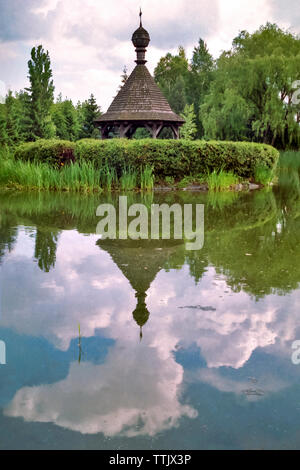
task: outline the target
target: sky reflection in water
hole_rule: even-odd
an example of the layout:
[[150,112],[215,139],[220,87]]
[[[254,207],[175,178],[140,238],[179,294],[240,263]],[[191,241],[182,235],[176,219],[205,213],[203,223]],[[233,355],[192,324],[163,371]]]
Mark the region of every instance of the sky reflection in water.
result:
[[[158,242],[105,242],[95,235],[97,220],[95,213],[100,197],[80,198],[66,195],[0,195],[1,213],[0,240],[1,274],[1,299],[0,338],[7,343],[7,366],[0,366],[0,428],[6,430],[0,448],[188,448],[299,448],[298,422],[300,417],[299,368],[291,363],[292,342],[300,337],[299,310],[300,291],[299,220],[299,194],[279,189],[251,194],[211,196],[197,194],[155,195],[154,202],[205,203],[205,247],[199,252],[185,252],[184,243]],[[82,354],[79,362],[78,325],[80,323]],[[142,196],[130,196],[139,202]]]

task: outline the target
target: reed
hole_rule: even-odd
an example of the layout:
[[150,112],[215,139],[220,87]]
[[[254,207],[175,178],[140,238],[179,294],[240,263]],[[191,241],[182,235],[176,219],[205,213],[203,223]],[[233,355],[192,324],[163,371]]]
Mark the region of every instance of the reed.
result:
[[229,190],[235,185],[239,183],[239,179],[237,175],[236,175],[232,172],[225,172],[222,168],[219,172],[215,170],[212,172],[207,174],[206,179],[208,186],[209,190],[212,191],[218,191]]
[[154,180],[153,167],[148,165],[147,165],[141,170],[140,179],[140,186],[141,190],[149,191],[153,189],[154,185]]
[[126,166],[123,170],[122,175],[120,178],[119,182],[121,190],[126,191],[135,189],[137,186],[138,175],[137,171],[133,169],[130,167],[126,168]]
[[94,168],[92,164],[84,162],[79,165],[78,163],[72,163],[58,170],[47,164],[17,161],[12,159],[4,160],[0,159],[0,184],[7,187],[41,191],[42,190],[84,192],[97,192],[102,191],[100,184],[100,172]]

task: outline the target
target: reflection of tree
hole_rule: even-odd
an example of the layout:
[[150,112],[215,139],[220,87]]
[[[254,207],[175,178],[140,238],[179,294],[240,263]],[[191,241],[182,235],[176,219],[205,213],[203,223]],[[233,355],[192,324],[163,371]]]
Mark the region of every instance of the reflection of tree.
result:
[[40,269],[48,273],[53,266],[54,269],[56,258],[56,253],[58,237],[58,232],[45,229],[45,228],[38,227],[36,232],[35,245],[35,253],[34,255],[38,262],[38,265]]
[[6,251],[8,250],[9,252],[12,250],[17,238],[17,230],[15,227],[15,221],[13,221],[8,217],[1,214],[0,217],[0,263],[1,265],[1,261],[4,256]]
[[[290,187],[288,191],[281,187],[269,192],[261,191],[252,195],[246,204],[238,200],[231,205],[232,216],[226,208],[219,210],[210,210],[208,214],[209,222],[206,226],[204,249],[199,252],[192,252],[186,256],[186,260],[190,267],[190,271],[197,283],[207,263],[213,265],[218,273],[224,275],[227,282],[234,291],[244,290],[258,299],[275,292],[281,294],[287,293],[298,287],[300,280],[300,218],[298,214],[299,208],[299,194]],[[244,214],[239,213],[242,206]],[[238,213],[240,221],[235,220]],[[216,229],[211,230],[211,223]],[[215,223],[217,216],[219,220]],[[243,195],[242,200],[246,201]],[[203,260],[208,260],[204,264]]]
[[[274,291],[284,293],[296,288],[300,280],[299,238],[300,230],[300,196],[299,171],[290,171],[281,174],[279,181],[280,185],[272,190],[238,194],[234,193],[208,194],[193,192],[172,192],[165,194],[157,193],[145,195],[130,193],[127,204],[142,203],[149,208],[152,203],[205,204],[205,238],[203,250],[197,251],[184,251],[184,244],[171,246],[172,241],[99,241],[99,246],[110,253],[112,258],[130,282],[136,293],[137,301],[134,317],[141,327],[149,317],[146,304],[146,293],[160,269],[182,268],[184,262],[189,265],[191,275],[198,283],[209,265],[214,266],[217,272],[223,274],[233,290],[243,290],[259,298]],[[97,206],[102,203],[112,203],[118,209],[118,195],[111,194],[84,196],[65,194],[29,194],[21,194],[0,196],[2,215],[0,230],[0,257],[14,242],[17,225],[37,226],[35,256],[41,269],[47,272],[54,266],[58,231],[75,228],[81,233],[94,233],[98,220],[95,214]]]

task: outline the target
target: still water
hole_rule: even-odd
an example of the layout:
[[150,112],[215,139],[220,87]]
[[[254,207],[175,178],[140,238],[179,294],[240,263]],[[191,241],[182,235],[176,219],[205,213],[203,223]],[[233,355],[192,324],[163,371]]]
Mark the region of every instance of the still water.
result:
[[128,195],[129,202],[205,204],[205,242],[200,251],[187,251],[183,241],[107,241],[96,235],[96,207],[103,202],[117,203],[117,196],[80,196],[48,194],[1,193],[0,198],[0,243],[1,285],[0,339],[6,346],[6,364],[0,365],[0,449],[241,449],[300,448],[300,366],[292,363],[292,343],[300,338],[299,302],[300,298],[300,212],[299,180],[284,184],[267,191],[215,195],[189,192],[140,195]]

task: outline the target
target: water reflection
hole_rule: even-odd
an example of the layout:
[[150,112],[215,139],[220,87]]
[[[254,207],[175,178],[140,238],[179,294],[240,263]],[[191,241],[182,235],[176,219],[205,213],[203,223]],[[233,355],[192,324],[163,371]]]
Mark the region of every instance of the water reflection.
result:
[[134,290],[137,301],[137,305],[133,313],[133,317],[140,328],[140,339],[142,339],[142,328],[148,320],[150,315],[146,305],[147,292],[149,289],[157,274],[167,262],[171,263],[170,259],[177,249],[182,245],[182,241],[175,240],[159,241],[152,240],[147,241],[119,240],[99,240],[96,244],[109,253],[112,259],[127,279]]
[[[0,397],[5,416],[11,418],[22,417],[26,422],[53,423],[57,426],[87,435],[101,433],[105,436],[129,438],[167,434],[166,447],[183,427],[191,429],[196,437],[206,425],[211,447],[221,446],[214,440],[221,421],[227,421],[229,408],[238,428],[231,431],[227,447],[238,447],[245,432],[242,416],[250,423],[253,417],[265,418],[266,424],[261,429],[253,422],[257,438],[252,444],[256,445],[264,434],[270,447],[274,437],[268,426],[271,407],[293,406],[287,417],[290,423],[297,419],[297,386],[299,371],[290,361],[292,340],[300,338],[299,314],[300,243],[299,188],[296,183],[287,190],[284,184],[273,190],[247,194],[210,195],[182,193],[148,196],[144,203],[205,203],[205,240],[203,249],[197,252],[186,251],[184,242],[160,241],[112,241],[99,239],[95,232],[97,222],[96,207],[107,198],[38,194],[6,194],[0,196],[1,211],[0,246],[2,297],[0,336],[8,335],[7,345],[14,351],[14,364],[0,369],[4,384],[16,384],[9,389],[0,389]],[[27,364],[16,352],[26,337],[27,351],[38,351],[37,357],[30,356]],[[195,436],[186,448],[200,447]],[[52,364],[51,371],[41,367],[40,361]],[[142,196],[131,194],[132,202],[141,202]],[[209,410],[217,409],[216,414],[207,416]],[[111,195],[109,202],[117,204],[117,200]],[[280,420],[279,428],[287,425]],[[17,338],[9,342],[10,335]]]

